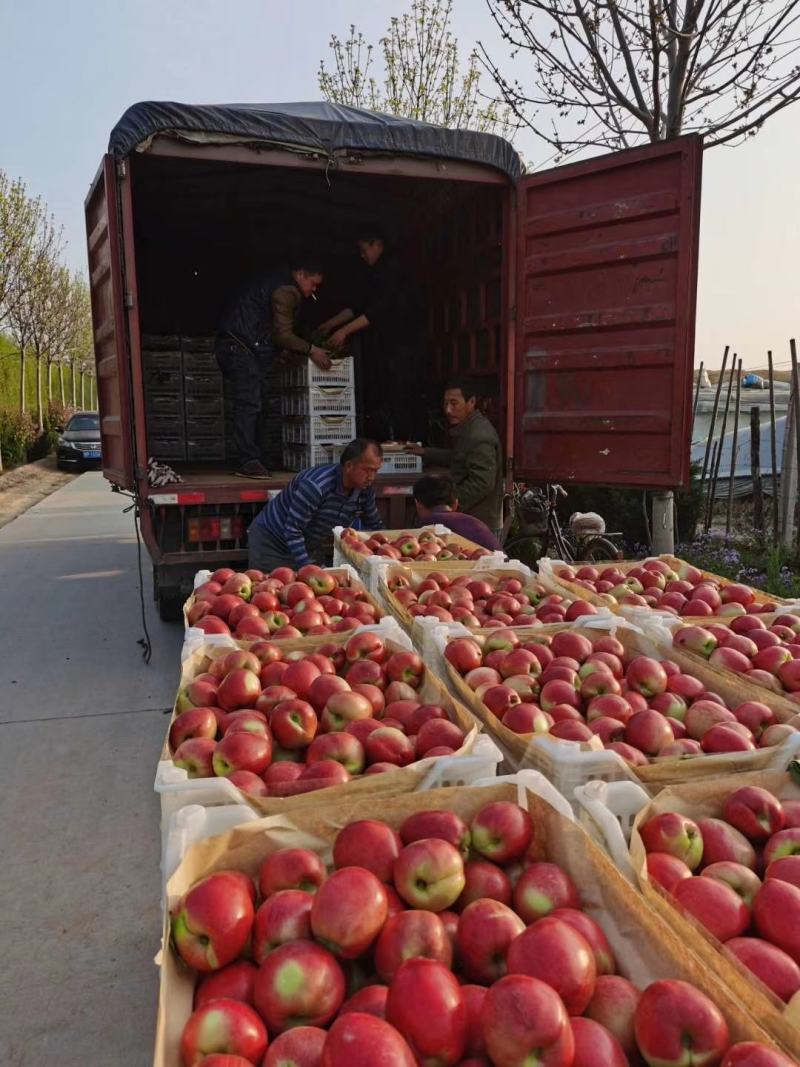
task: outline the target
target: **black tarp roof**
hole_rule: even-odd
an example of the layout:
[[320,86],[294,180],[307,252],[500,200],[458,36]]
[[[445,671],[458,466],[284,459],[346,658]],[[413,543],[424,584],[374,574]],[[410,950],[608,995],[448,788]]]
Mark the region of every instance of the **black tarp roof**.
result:
[[255,142],[315,152],[330,157],[345,152],[403,155],[469,162],[489,166],[504,172],[514,181],[521,173],[520,157],[508,142],[498,136],[466,130],[448,129],[417,121],[325,102],[262,104],[193,105],[170,102],[141,102],[129,107],[111,132],[108,151],[117,158],[123,158],[159,134],[173,134],[211,143],[229,140]]

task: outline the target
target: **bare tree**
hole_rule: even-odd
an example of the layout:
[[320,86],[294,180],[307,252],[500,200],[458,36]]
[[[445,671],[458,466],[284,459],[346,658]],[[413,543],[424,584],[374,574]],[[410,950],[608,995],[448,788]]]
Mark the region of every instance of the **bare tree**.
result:
[[44,262],[54,260],[60,255],[62,248],[62,235],[41,198],[33,198],[28,195],[25,184],[20,180],[12,180],[0,170],[0,326],[11,316],[11,304],[25,299],[31,286],[36,282],[38,267]]
[[553,148],[558,159],[590,146],[616,150],[649,140],[655,142],[694,132],[704,133],[707,146],[733,145],[755,135],[768,118],[800,98],[800,0],[485,0],[510,53],[511,65],[525,64],[516,77],[503,72],[484,44],[480,46],[481,58],[515,120]]
[[77,273],[72,279],[70,291],[69,327],[64,350],[64,359],[60,364],[61,402],[65,404],[65,396],[63,372],[64,361],[68,361],[71,369],[71,403],[74,408],[77,404],[77,376],[79,368],[82,378],[84,371],[93,363],[93,345],[91,311],[89,288],[84,277]]
[[[329,101],[424,121],[451,128],[469,128],[485,132],[506,133],[509,129],[506,109],[484,99],[480,91],[481,70],[477,53],[473,49],[463,67],[458,42],[451,32],[453,0],[411,0],[410,12],[391,18],[386,34],[375,48],[352,24],[346,40],[331,36],[332,67],[320,62],[318,80],[320,89]],[[377,74],[374,68],[375,54],[379,51],[383,68]]]

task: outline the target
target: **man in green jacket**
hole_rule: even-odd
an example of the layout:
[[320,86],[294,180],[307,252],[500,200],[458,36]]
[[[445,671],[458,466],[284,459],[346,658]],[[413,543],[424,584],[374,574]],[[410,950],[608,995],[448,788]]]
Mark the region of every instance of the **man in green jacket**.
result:
[[412,446],[411,451],[421,455],[426,466],[448,466],[456,489],[460,510],[482,520],[496,536],[500,536],[502,525],[503,475],[503,456],[500,440],[492,423],[477,409],[478,397],[475,387],[462,378],[448,383],[444,395],[444,412],[451,428],[452,447],[448,449]]

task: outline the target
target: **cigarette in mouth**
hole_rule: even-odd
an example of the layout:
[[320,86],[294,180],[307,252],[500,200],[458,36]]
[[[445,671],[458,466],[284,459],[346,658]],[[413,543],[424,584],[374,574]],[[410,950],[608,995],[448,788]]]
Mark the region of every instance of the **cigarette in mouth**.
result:
[[312,292],[311,297],[315,302],[317,302],[317,298],[315,293],[313,293]]

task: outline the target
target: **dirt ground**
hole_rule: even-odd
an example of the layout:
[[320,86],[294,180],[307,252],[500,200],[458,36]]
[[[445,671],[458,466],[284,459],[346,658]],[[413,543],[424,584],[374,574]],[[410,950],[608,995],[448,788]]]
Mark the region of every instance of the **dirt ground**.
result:
[[0,474],[0,527],[4,526],[62,486],[75,479],[77,475],[58,471],[54,457],[48,457],[41,460],[5,471]]

